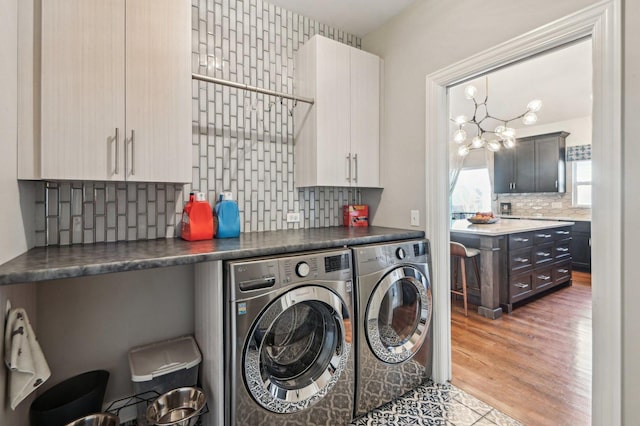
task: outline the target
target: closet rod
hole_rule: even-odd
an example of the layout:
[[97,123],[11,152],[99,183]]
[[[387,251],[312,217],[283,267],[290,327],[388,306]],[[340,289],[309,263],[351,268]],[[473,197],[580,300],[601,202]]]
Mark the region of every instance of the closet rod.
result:
[[264,94],[293,100],[303,102],[314,105],[314,99],[287,94],[271,90],[248,85],[208,76],[194,73],[192,73],[192,79],[198,80],[211,83],[218,84]]

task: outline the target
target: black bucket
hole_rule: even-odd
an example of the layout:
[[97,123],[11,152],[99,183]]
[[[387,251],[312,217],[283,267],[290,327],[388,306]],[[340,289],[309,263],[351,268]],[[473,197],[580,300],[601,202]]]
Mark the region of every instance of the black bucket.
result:
[[102,411],[102,405],[109,376],[108,372],[104,370],[95,370],[72,377],[57,384],[36,398],[30,408],[30,426],[63,426],[79,418]]

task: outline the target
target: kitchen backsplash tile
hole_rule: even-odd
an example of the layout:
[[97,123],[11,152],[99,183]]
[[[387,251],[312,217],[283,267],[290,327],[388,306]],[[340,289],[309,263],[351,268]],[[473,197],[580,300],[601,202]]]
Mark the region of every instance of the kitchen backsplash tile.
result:
[[[232,191],[239,204],[243,232],[334,226],[342,224],[342,205],[359,199],[359,191],[346,188],[295,188],[293,179],[294,171],[293,144],[294,126],[292,114],[295,102],[197,81],[192,81],[193,138],[192,143],[192,182],[188,185],[97,182],[37,182],[35,245],[62,245],[127,240],[162,238],[176,230],[183,204],[191,191],[205,192],[212,206],[221,191]],[[192,0],[192,70],[198,73],[293,94],[294,54],[300,45],[317,33],[358,48],[362,46],[360,38],[260,0]],[[286,212],[301,212],[301,223],[286,223]]]
[[[499,194],[496,204],[498,207],[500,202],[511,202],[512,216],[533,216],[564,217],[576,219],[591,220],[591,209],[573,207],[572,202],[572,194],[568,192],[563,194],[551,193],[511,194]],[[497,207],[493,210],[499,211]]]

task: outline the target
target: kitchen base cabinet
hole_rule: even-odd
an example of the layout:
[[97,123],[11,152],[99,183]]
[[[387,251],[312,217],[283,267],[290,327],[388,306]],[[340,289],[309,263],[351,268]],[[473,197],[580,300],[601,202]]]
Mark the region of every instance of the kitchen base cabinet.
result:
[[571,265],[573,269],[587,272],[591,272],[591,222],[587,221],[576,221],[572,229],[572,236],[573,236],[571,249],[572,257]]
[[513,305],[562,284],[571,284],[571,227],[560,227],[562,228],[549,229],[509,235],[506,249],[508,253],[507,260],[507,285],[503,286],[500,293],[501,305],[506,312],[510,313],[513,309]]

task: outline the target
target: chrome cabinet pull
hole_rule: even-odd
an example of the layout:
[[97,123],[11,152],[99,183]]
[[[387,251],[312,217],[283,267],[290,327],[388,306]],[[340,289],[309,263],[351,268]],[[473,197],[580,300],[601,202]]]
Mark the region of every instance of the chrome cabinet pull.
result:
[[347,161],[347,165],[348,169],[346,181],[351,182],[351,153],[349,153],[346,157]]
[[537,278],[544,280],[545,280],[545,281],[550,279],[551,277],[546,275],[540,274],[542,275],[538,275]]
[[516,287],[524,289],[525,288],[529,287],[529,285],[524,283],[514,283],[513,285]]
[[115,129],[115,156],[116,156],[114,173],[116,176],[119,172],[119,129],[117,126]]
[[537,252],[536,254],[539,256],[547,257],[551,255],[551,253],[547,252]]
[[354,160],[355,168],[354,166],[355,171],[353,180],[356,184],[358,181],[358,154],[356,153],[353,158],[354,158]]
[[513,239],[515,242],[528,242],[529,240],[528,238],[517,237]]
[[561,235],[566,235],[570,234],[570,231],[556,231],[556,234]]
[[562,273],[565,274],[563,273],[567,273],[570,271],[567,269],[558,269],[558,272]]
[[135,140],[135,136],[134,129],[132,129],[131,132],[131,164],[130,175],[135,175],[135,168],[134,170],[135,162],[135,144],[134,146]]
[[543,238],[550,238],[551,236],[551,234],[536,234],[536,237]]
[[524,258],[518,257],[519,258],[514,258],[514,261],[522,263],[528,263],[529,261],[529,259],[528,258]]
[[559,247],[555,249],[558,251],[561,252],[567,252],[570,250],[567,248]]
[[556,180],[555,183],[555,188],[558,189],[558,180]]

